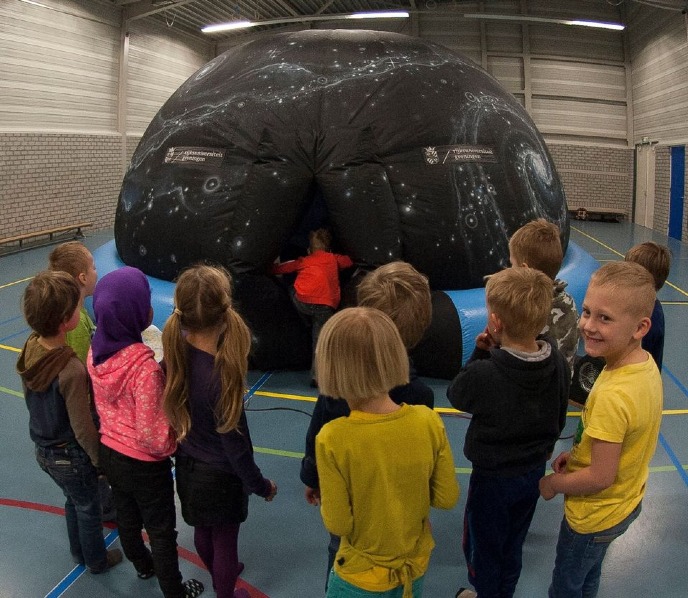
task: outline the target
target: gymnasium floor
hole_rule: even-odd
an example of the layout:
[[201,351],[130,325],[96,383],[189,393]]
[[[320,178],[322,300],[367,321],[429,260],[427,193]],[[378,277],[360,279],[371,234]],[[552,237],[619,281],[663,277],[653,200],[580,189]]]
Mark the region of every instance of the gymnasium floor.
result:
[[[126,562],[104,575],[94,576],[71,564],[63,517],[64,496],[35,463],[15,361],[28,332],[19,307],[20,297],[30,277],[46,265],[50,246],[0,258],[0,598],[161,596],[156,579],[138,580],[131,565]],[[688,335],[688,246],[629,223],[572,222],[572,239],[600,261],[617,260],[633,244],[648,240],[669,244],[674,257],[669,281],[660,293],[666,316],[664,363],[664,418],[641,516],[625,535],[611,546],[604,566],[600,598],[649,596],[664,598],[688,596],[688,524],[686,514],[688,491],[688,434],[688,374],[684,342]],[[315,393],[308,387],[309,372],[250,372],[248,415],[258,463],[266,476],[276,480],[280,491],[272,504],[252,496],[249,517],[240,534],[240,556],[246,567],[240,583],[256,598],[307,598],[323,596],[327,539],[317,509],[306,504],[297,473]],[[466,585],[465,562],[459,546],[469,467],[461,449],[468,422],[451,409],[445,397],[446,381],[430,380],[451,441],[462,495],[460,504],[450,512],[433,511],[432,518],[436,547],[426,579],[426,598],[452,598],[460,585]],[[562,498],[540,502],[524,550],[524,567],[516,594],[517,598],[545,597],[554,559],[554,551],[562,509]],[[195,577],[206,583],[206,596],[213,596],[210,579],[194,552],[191,529],[178,517],[180,564],[184,577]],[[90,235],[85,241],[92,250],[111,239],[111,233]],[[573,435],[577,413],[571,410],[563,437]],[[109,543],[119,546],[116,529],[103,528]],[[560,440],[555,453],[570,447],[570,440]]]

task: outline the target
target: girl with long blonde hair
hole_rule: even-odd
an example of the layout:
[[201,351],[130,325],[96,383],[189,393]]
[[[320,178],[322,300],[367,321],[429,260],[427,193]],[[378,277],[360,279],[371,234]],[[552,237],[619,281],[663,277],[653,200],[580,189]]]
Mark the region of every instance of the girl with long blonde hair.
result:
[[264,477],[255,462],[243,401],[251,337],[249,329],[232,305],[229,273],[218,267],[199,265],[185,270],[178,278],[174,294],[175,308],[164,328],[162,338],[167,377],[164,398],[164,409],[179,439],[176,457],[176,480],[184,521],[194,527],[194,542],[198,553],[211,574],[217,597],[224,598],[247,596],[244,590],[233,590],[240,571],[237,548],[239,526],[247,518],[249,493],[255,493],[269,501],[273,499],[277,491],[276,483]]

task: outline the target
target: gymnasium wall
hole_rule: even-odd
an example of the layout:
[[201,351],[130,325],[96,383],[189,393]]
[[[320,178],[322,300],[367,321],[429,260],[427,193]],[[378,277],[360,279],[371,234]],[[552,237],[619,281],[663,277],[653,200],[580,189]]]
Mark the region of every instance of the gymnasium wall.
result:
[[[263,33],[243,35],[221,44],[185,33],[159,19],[147,18],[128,23],[129,39],[123,39],[120,9],[103,0],[43,0],[39,3],[3,0],[0,9],[0,237],[90,219],[100,228],[111,226],[123,171],[148,123],[176,87],[214,55]],[[688,141],[688,104],[680,101],[688,86],[688,53],[685,24],[679,13],[669,13],[631,2],[628,33],[549,25],[464,19],[465,12],[521,13],[524,8],[533,16],[556,17],[585,15],[602,20],[620,20],[617,6],[597,0],[501,0],[460,3],[460,9],[427,10],[406,21],[386,21],[388,30],[422,37],[462,52],[492,73],[527,108],[546,140],[562,178],[570,206],[615,207],[632,216],[633,200],[634,145],[645,135],[658,142],[657,149]],[[667,160],[657,159],[654,228],[665,233],[668,219]],[[384,21],[365,26],[385,29]],[[324,22],[317,27],[336,26]]]

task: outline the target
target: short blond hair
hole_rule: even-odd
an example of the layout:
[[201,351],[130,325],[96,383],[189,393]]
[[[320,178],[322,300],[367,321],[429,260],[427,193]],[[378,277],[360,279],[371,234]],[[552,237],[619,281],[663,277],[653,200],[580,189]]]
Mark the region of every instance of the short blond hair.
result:
[[493,312],[502,320],[504,328],[508,335],[515,339],[536,338],[546,324],[552,307],[553,289],[552,280],[540,270],[528,267],[505,269],[491,276],[486,284],[486,302],[489,310]]
[[70,241],[61,244],[54,248],[49,256],[49,266],[50,270],[67,272],[77,280],[80,274],[88,272],[91,265],[92,255],[88,249],[79,241]]
[[649,271],[653,277],[656,291],[660,290],[664,284],[669,274],[671,261],[671,254],[668,247],[652,242],[646,242],[633,246],[624,256],[624,261],[638,263]]
[[395,261],[379,267],[365,276],[357,287],[357,301],[359,306],[376,308],[388,315],[396,326],[407,350],[411,349],[421,340],[431,321],[432,313],[431,295],[428,279],[407,262]]
[[353,401],[362,401],[389,392],[392,388],[409,383],[409,363],[406,349],[397,328],[389,316],[377,309],[365,307],[343,309],[330,318],[322,328],[316,347],[315,360],[318,384],[321,394]]
[[651,317],[656,298],[655,283],[654,279],[648,270],[636,262],[620,261],[607,263],[592,274],[589,286],[607,287],[613,294],[620,307],[626,312],[641,317]]
[[528,267],[543,271],[550,279],[554,280],[561,267],[563,259],[563,252],[559,228],[554,224],[542,218],[529,222],[518,229],[509,240],[509,249],[516,258],[519,264],[512,264],[513,267],[525,263]]

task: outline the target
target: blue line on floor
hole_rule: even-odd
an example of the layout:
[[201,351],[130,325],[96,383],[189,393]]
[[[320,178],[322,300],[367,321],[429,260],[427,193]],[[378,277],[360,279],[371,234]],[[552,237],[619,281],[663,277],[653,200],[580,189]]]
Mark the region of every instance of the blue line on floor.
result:
[[682,478],[687,487],[688,485],[688,473],[684,469],[682,465],[677,457],[661,432],[659,435],[659,441],[668,455],[673,464]]
[[13,338],[22,334],[25,334],[30,331],[30,327],[26,327],[17,332],[10,335],[4,337],[0,339],[0,343],[2,343],[9,339]]
[[[57,584],[44,598],[58,598],[63,595],[80,576],[84,574],[86,569],[84,565],[77,565],[74,569]],[[118,531],[115,529],[110,532],[105,538],[105,542],[106,548],[109,548],[118,537]]]
[[8,319],[1,322],[0,321],[0,326],[2,326],[9,323],[23,318],[23,317],[21,314]]
[[244,404],[247,404],[252,397],[254,393],[262,387],[272,374],[270,370],[269,372],[264,373],[252,387],[250,387],[244,397]]
[[677,386],[683,393],[688,398],[688,390],[672,372],[666,366],[662,368],[662,373],[666,373]]

